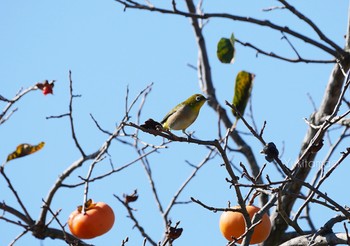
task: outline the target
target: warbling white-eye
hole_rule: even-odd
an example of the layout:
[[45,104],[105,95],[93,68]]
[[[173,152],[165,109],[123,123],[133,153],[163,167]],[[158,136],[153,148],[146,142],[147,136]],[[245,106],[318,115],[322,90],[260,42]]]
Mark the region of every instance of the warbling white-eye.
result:
[[169,130],[182,130],[183,133],[187,135],[185,131],[197,118],[200,110],[203,105],[207,100],[203,95],[199,94],[194,94],[186,100],[179,104],[170,111],[164,118],[161,122],[164,129]]

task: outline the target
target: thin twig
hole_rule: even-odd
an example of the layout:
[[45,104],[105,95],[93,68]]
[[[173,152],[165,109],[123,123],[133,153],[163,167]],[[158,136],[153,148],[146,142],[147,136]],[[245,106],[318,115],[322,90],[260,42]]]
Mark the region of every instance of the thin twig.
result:
[[1,97],[3,100],[2,101],[8,102],[8,103],[3,110],[3,111],[0,115],[0,125],[7,121],[11,116],[13,113],[17,111],[17,108],[13,109],[7,116],[5,116],[12,106],[18,101],[25,95],[31,91],[35,90],[38,88],[34,85],[24,90],[21,89],[16,95],[13,99],[9,100],[1,96]]
[[[319,178],[323,172],[325,166],[328,162],[335,150],[339,145],[343,139],[347,130],[347,127],[340,136],[334,145],[330,147],[329,151],[316,174],[315,174],[314,178],[312,182],[310,182],[312,186],[316,187],[317,185],[316,183]],[[300,215],[302,211],[307,205],[308,202],[312,199],[314,194],[313,193],[312,191],[309,191],[308,197],[304,203],[302,204],[295,214],[293,220],[297,220]]]
[[297,56],[299,60],[302,59],[299,53],[291,42],[286,35],[282,32],[281,31],[282,37],[283,40],[284,38],[293,50]]
[[11,180],[10,179],[5,173],[4,167],[0,166],[0,172],[2,176],[3,176],[7,183],[9,188],[15,197],[17,201],[24,213],[25,214],[27,223],[31,226],[32,224],[33,226],[35,222],[31,217],[26,207],[22,201],[16,190],[12,184]]
[[178,198],[182,192],[189,183],[195,176],[200,169],[207,163],[212,159],[215,157],[216,153],[212,153],[214,152],[214,149],[211,149],[204,159],[196,166],[194,167],[195,169],[181,186],[177,192],[175,193],[168,206],[165,210],[163,214],[165,220],[168,221],[168,216],[170,212],[170,211],[174,205],[174,204],[178,204],[177,201]]
[[129,216],[129,217],[134,223],[134,225],[139,231],[144,238],[147,239],[148,242],[154,246],[157,246],[157,243],[151,239],[151,237],[146,233],[144,229],[139,223],[135,216],[134,216],[132,208],[125,202],[120,198],[118,196],[114,195],[115,198],[127,209]]
[[[91,183],[95,181],[100,180],[115,173],[119,172],[132,165],[138,162],[143,158],[153,153],[157,152],[157,149],[153,149],[148,152],[138,157],[132,161],[128,163],[127,163],[122,166],[118,168],[113,168],[112,166],[112,170],[104,174],[89,179],[89,183]],[[62,187],[70,188],[74,188],[85,184],[85,182],[79,182],[81,183],[71,184],[61,184]]]
[[73,115],[73,97],[74,99],[73,90],[73,83],[71,73],[71,71],[69,71],[70,93],[69,110],[69,115],[71,130],[72,137],[74,141],[76,146],[80,152],[83,157],[87,156],[86,155],[83,150],[76,136],[75,128],[74,124]]
[[344,50],[339,46],[328,38],[318,27],[318,26],[307,17],[300,12],[293,6],[289,4],[286,0],[279,0],[287,9],[299,18],[305,22],[317,33],[321,40],[325,41],[325,42],[331,46],[338,52],[341,54],[344,54]]
[[336,63],[336,59],[326,60],[306,59],[300,57],[300,56],[296,58],[290,58],[279,55],[272,52],[266,51],[259,48],[255,45],[252,44],[248,42],[244,42],[238,39],[235,39],[235,41],[243,46],[248,47],[256,51],[258,57],[258,54],[261,54],[270,57],[278,59],[284,61],[294,63],[321,64],[323,64]]

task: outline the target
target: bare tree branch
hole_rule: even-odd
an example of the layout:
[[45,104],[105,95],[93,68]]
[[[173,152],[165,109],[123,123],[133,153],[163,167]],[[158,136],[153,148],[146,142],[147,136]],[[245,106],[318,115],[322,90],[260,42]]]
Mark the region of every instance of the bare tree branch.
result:
[[134,226],[138,229],[141,234],[151,245],[156,246],[157,246],[157,243],[154,241],[152,239],[146,232],[145,230],[140,224],[134,215],[133,210],[129,205],[120,198],[118,196],[114,195],[115,199],[116,197],[118,201],[123,204],[125,208],[126,208],[129,215],[129,218],[133,221],[135,225]]
[[290,11],[299,18],[305,22],[317,33],[321,40],[325,41],[327,43],[331,46],[340,54],[344,53],[344,50],[328,38],[318,27],[313,21],[306,16],[304,15],[300,12],[293,6],[289,4],[286,0],[277,0],[280,2]]
[[[6,212],[7,212],[13,215],[17,218],[23,221],[25,224],[30,225],[34,223],[34,221],[33,221],[27,217],[27,216],[16,209],[10,206],[9,206],[4,202],[0,202],[0,209],[4,211],[4,215],[0,216],[0,219],[3,219],[8,220],[4,217],[5,213]],[[23,223],[13,222],[16,224],[21,224]]]
[[31,91],[35,90],[38,88],[34,85],[24,90],[21,89],[13,99],[9,100],[0,95],[1,102],[2,101],[8,102],[8,103],[1,114],[0,115],[0,125],[7,121],[11,116],[13,113],[17,111],[17,108],[13,109],[6,117],[6,115],[12,106],[18,101],[25,95]]
[[235,21],[245,22],[262,26],[271,28],[271,29],[284,32],[289,34],[294,37],[314,46],[319,48],[324,51],[328,53],[333,57],[343,60],[346,54],[343,50],[340,54],[338,51],[331,48],[304,35],[285,26],[281,26],[273,23],[268,20],[261,20],[254,18],[235,15],[230,14],[226,13],[206,13],[196,14],[196,12],[187,12],[181,11],[177,9],[177,11],[141,4],[135,1],[127,0],[115,0],[126,8],[145,10],[149,11],[156,12],[173,15],[176,15],[198,19],[202,19],[219,18]]
[[195,176],[200,169],[210,160],[215,157],[214,149],[211,149],[205,158],[199,164],[199,165],[194,167],[195,169],[181,186],[177,192],[174,195],[168,206],[165,210],[163,214],[165,220],[167,221],[169,220],[168,216],[172,208],[176,202],[178,197],[188,184]]
[[281,56],[276,54],[272,52],[265,51],[252,44],[247,42],[243,42],[236,38],[235,37],[235,41],[240,44],[246,47],[248,47],[254,49],[257,53],[256,55],[260,54],[265,55],[269,57],[275,58],[281,60],[293,63],[316,63],[321,64],[336,63],[336,61],[335,59],[331,60],[319,60],[313,59],[315,60],[309,59],[305,59],[301,57],[294,58],[294,59],[286,57]]
[[[5,173],[4,167],[2,166],[0,166],[0,172],[2,176],[3,176],[7,183],[9,188],[14,195],[17,201],[24,213],[26,218],[24,221],[28,222],[29,225],[33,225],[34,224],[34,220],[31,217],[23,202],[18,193],[12,184],[11,180],[10,179]],[[16,211],[11,209],[10,211],[18,213]],[[4,205],[3,208],[10,208],[8,207]],[[20,217],[22,217],[21,215]]]
[[71,73],[71,71],[69,71],[70,90],[70,94],[69,111],[69,115],[71,130],[72,137],[74,141],[76,146],[80,152],[83,157],[87,156],[86,155],[83,150],[76,136],[76,133],[73,118],[73,97],[74,99],[75,95],[73,95],[73,83]]

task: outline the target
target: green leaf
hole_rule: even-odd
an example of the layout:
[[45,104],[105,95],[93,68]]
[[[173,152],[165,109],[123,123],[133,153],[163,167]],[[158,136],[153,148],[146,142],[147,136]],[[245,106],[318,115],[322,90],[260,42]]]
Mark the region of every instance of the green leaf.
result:
[[226,64],[235,62],[234,61],[234,57],[235,53],[234,43],[235,39],[233,34],[232,34],[230,39],[226,38],[221,38],[217,45],[217,56],[219,60],[223,63],[227,63]]
[[[237,111],[239,111],[240,115],[243,115],[247,104],[250,97],[252,88],[253,86],[253,82],[255,75],[251,73],[249,73],[245,71],[240,71],[237,75],[236,79],[234,95],[232,104],[236,107]],[[234,115],[237,119],[239,118],[237,113],[234,109],[232,111]]]

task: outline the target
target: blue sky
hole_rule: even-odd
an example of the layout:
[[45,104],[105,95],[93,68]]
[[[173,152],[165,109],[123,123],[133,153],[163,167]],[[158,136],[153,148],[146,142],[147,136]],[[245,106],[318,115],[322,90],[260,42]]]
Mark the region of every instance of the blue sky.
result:
[[[6,167],[6,171],[33,217],[38,218],[42,200],[60,173],[80,156],[70,135],[68,118],[45,120],[47,116],[68,113],[69,93],[68,71],[72,71],[74,93],[83,96],[74,100],[74,115],[78,138],[86,152],[90,153],[102,145],[107,137],[97,129],[89,116],[90,112],[106,130],[112,131],[123,117],[126,88],[130,90],[131,99],[150,83],[154,83],[141,116],[141,120],[152,118],[159,120],[174,106],[191,95],[199,92],[197,72],[187,65],[197,65],[197,48],[190,22],[186,18],[132,10],[123,11],[123,7],[112,0],[96,1],[2,1],[0,5],[1,58],[0,63],[0,95],[11,99],[21,87],[26,88],[45,79],[56,79],[54,95],[43,96],[40,91],[31,92],[17,104],[18,110],[9,121],[0,127],[0,153],[3,160],[21,143],[33,143],[46,142],[44,149],[34,155],[14,161]],[[242,69],[256,74],[252,97],[254,116],[259,128],[266,119],[265,139],[276,143],[280,150],[284,146],[283,161],[289,166],[296,158],[307,127],[303,120],[314,111],[307,94],[319,105],[331,70],[333,65],[292,64],[262,56],[256,57],[255,52],[237,44],[236,60],[233,65],[222,65],[216,58],[216,44],[221,37],[229,37],[233,31],[237,38],[280,54],[294,56],[293,52],[278,32],[248,24],[216,19],[209,22],[204,29],[217,96],[221,103],[232,98],[235,76]],[[89,194],[96,200],[106,201],[114,208],[117,223],[109,233],[88,242],[98,245],[119,244],[127,235],[130,239],[129,245],[142,245],[142,238],[128,218],[125,210],[112,194],[121,195],[139,189],[140,200],[133,205],[137,210],[136,216],[154,240],[162,240],[163,224],[149,186],[149,182],[139,162],[129,168],[91,185]],[[154,179],[165,208],[173,195],[193,170],[185,161],[198,164],[208,151],[202,146],[172,143],[169,148],[151,156],[150,160]],[[218,227],[219,214],[212,213],[194,204],[176,206],[170,216],[174,222],[180,220],[185,233],[176,243],[183,246],[195,242],[199,245],[225,245],[226,240],[221,236]],[[191,195],[212,206],[225,207],[228,200],[235,204],[235,197],[225,180],[227,174],[221,166],[221,160],[216,158],[205,166],[180,197],[181,201],[187,201]],[[343,47],[346,29],[348,1],[340,0],[335,3],[328,1],[293,1],[294,5],[311,18],[334,42]],[[312,37],[317,38],[308,27],[286,11],[280,10],[265,13],[260,9],[278,5],[275,1],[223,1],[204,1],[204,10],[210,12],[230,11],[234,14],[249,15],[262,19],[271,19],[280,25],[286,25]],[[73,189],[63,189],[58,192],[52,206],[53,210],[63,209],[59,218],[64,222],[72,210],[83,200],[83,186]],[[197,121],[188,129],[202,139],[213,139],[217,137],[217,115],[205,104]],[[115,166],[120,166],[138,157],[133,149],[115,142],[109,151]],[[349,198],[342,195],[337,187],[343,180],[343,173],[349,170],[345,167],[341,167],[324,189],[341,204],[350,204]],[[292,38],[291,40],[298,50],[304,57],[331,59],[328,55]],[[0,238],[0,245],[6,245],[22,231],[17,227],[0,220],[0,231],[7,231]],[[41,242],[28,234],[18,241],[17,245],[63,245],[61,241],[47,239]],[[320,226],[335,213],[315,205],[311,213],[318,214],[315,225]],[[13,196],[6,187],[4,180],[0,179],[1,194],[0,199],[11,205],[17,206]],[[251,145],[260,164],[264,164],[264,158],[259,153],[262,147],[252,136],[243,137]],[[79,181],[78,175],[86,176],[88,169],[89,162],[66,181],[72,184]],[[143,134],[144,139],[153,144],[160,144],[163,139]],[[247,161],[239,154],[235,153],[230,156],[235,164]],[[110,167],[107,158],[96,171],[101,173]],[[271,177],[280,177],[271,165],[266,171]],[[162,1],[151,1],[155,5],[168,6]],[[137,106],[132,112],[132,121],[136,119]],[[238,130],[247,131],[240,121]],[[324,153],[320,153],[318,161],[322,160]]]

